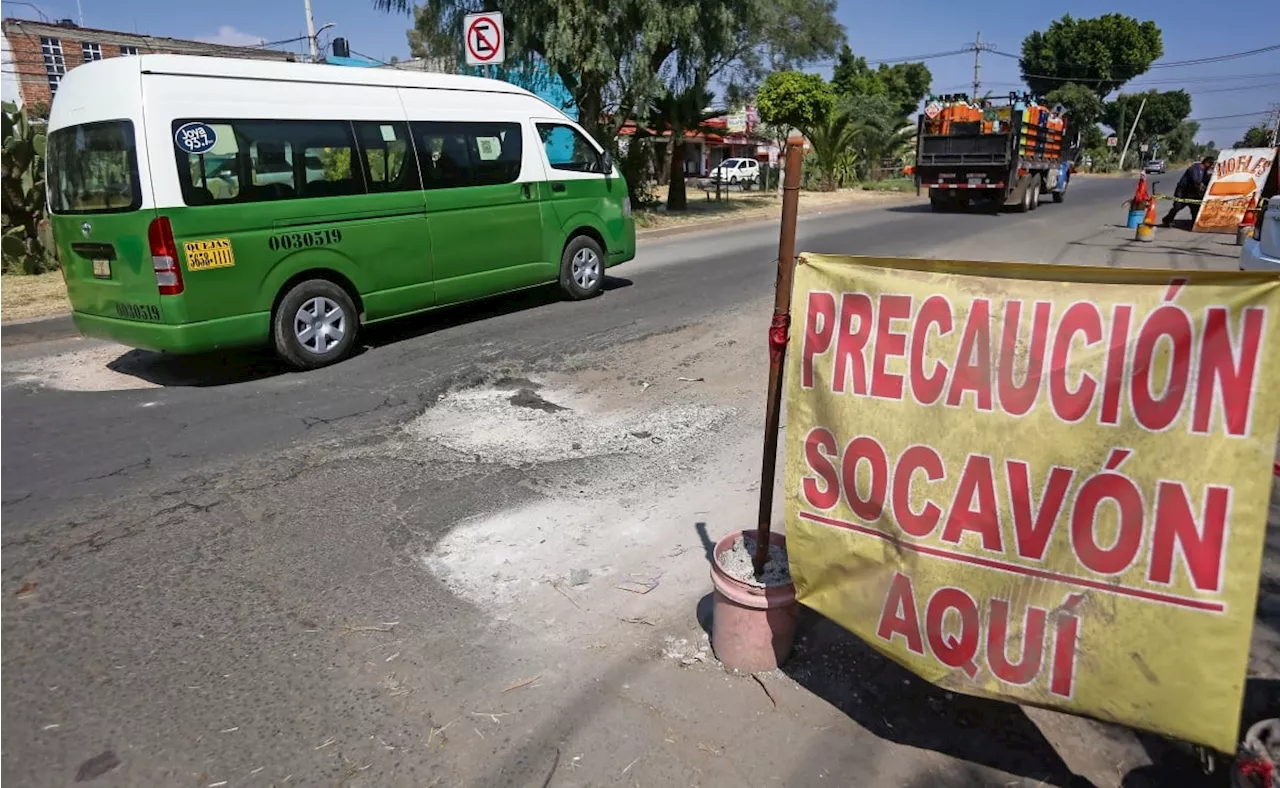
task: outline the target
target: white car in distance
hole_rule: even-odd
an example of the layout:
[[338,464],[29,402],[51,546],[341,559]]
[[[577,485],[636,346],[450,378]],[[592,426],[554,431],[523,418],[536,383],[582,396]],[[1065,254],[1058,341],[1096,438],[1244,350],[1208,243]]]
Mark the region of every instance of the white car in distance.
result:
[[731,158],[725,160],[711,171],[710,176],[712,180],[718,180],[731,184],[744,184],[755,183],[760,177],[759,162],[754,159],[744,158]]

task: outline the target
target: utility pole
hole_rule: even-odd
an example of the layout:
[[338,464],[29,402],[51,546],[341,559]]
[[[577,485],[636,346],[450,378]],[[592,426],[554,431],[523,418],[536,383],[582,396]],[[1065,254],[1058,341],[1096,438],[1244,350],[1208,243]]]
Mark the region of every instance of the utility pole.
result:
[[312,63],[318,62],[319,58],[317,35],[315,28],[311,5],[311,0],[304,0],[304,4],[306,20],[310,59]]
[[1127,140],[1121,153],[1120,164],[1120,170],[1124,171],[1124,166],[1126,155],[1132,140],[1146,103],[1146,98],[1144,97],[1140,105],[1132,125],[1131,125]]
[[1271,106],[1271,128],[1270,147],[1277,147],[1277,143],[1280,138],[1280,104],[1273,103]]
[[974,42],[963,47],[961,51],[973,51],[975,58],[974,62],[973,91],[972,98],[976,101],[980,96],[980,54],[984,51],[992,51],[997,48],[994,44],[981,42],[980,31],[976,34]]

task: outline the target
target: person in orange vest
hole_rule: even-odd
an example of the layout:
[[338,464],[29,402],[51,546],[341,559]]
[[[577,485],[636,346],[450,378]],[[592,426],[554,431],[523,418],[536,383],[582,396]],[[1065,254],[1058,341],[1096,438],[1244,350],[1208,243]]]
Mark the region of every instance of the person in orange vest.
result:
[[[1173,205],[1162,221],[1162,227],[1171,227],[1176,215],[1185,207],[1190,209],[1193,227],[1197,217],[1200,205],[1198,201],[1203,199],[1212,175],[1214,157],[1206,156],[1200,161],[1190,166],[1184,173],[1175,188]],[[1192,199],[1197,202],[1185,202]]]

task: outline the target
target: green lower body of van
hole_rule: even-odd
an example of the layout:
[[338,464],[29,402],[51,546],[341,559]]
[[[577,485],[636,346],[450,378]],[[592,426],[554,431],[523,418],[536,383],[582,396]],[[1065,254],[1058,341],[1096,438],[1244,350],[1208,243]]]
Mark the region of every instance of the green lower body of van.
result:
[[621,177],[557,182],[527,183],[297,200],[55,215],[52,220],[76,326],[83,334],[155,351],[198,353],[217,349],[272,344],[286,361],[300,369],[336,362],[351,352],[361,325],[538,286],[557,284],[573,299],[591,298],[602,290],[605,269],[635,258],[635,227]]

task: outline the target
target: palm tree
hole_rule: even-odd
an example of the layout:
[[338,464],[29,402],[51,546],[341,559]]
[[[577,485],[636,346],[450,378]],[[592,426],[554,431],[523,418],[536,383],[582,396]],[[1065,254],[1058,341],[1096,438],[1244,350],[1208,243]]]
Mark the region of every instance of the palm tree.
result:
[[911,156],[917,131],[917,127],[905,123],[904,119],[887,120],[879,118],[867,118],[861,122],[857,144],[862,153],[862,162],[866,168],[863,174],[869,178],[878,180],[881,175],[881,168],[886,160],[892,161],[898,167]]
[[857,120],[846,110],[838,109],[806,131],[819,173],[822,191],[834,191],[844,180],[854,177],[857,163],[861,157],[857,146],[864,130],[864,121]]

